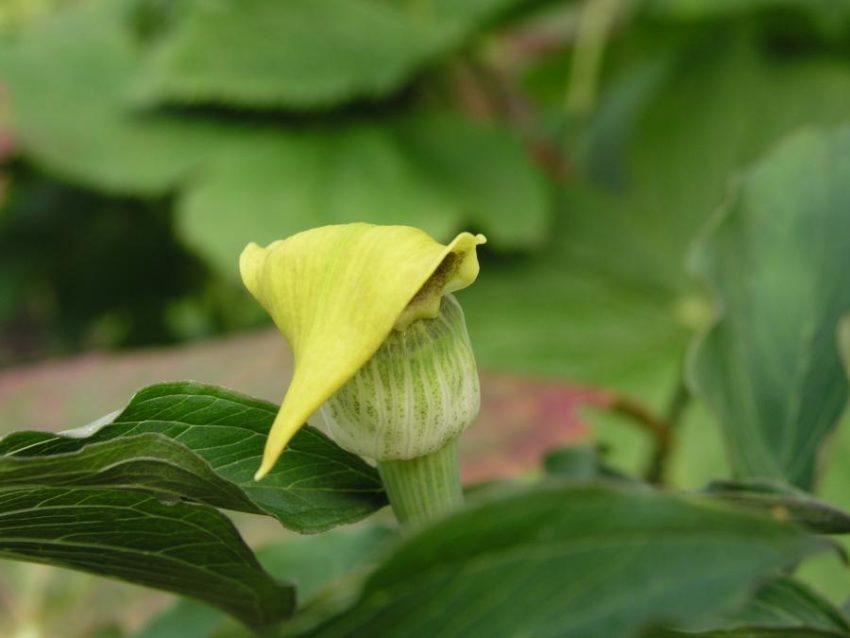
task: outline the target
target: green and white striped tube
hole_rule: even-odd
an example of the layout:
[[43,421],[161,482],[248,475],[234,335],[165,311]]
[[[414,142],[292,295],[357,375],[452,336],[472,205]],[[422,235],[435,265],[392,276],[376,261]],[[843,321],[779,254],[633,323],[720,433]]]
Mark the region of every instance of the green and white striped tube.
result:
[[476,364],[461,307],[452,294],[442,297],[439,315],[435,318],[418,319],[402,330],[394,330],[370,360],[318,410],[310,422],[324,431],[345,450],[380,462],[414,459],[435,453],[465,430],[477,415],[480,404],[480,390]]

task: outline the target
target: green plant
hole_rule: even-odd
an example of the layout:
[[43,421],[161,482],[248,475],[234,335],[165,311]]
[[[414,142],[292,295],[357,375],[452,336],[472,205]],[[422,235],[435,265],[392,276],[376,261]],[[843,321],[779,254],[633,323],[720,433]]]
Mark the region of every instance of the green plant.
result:
[[[846,574],[825,568],[850,525],[844,464],[848,347],[837,338],[848,311],[850,160],[847,2],[586,2],[565,8],[518,2],[149,2],[88,1],[20,30],[0,48],[0,70],[9,90],[10,119],[24,159],[57,177],[106,193],[157,201],[174,215],[179,236],[225,281],[235,279],[237,255],[248,240],[268,241],[317,225],[360,220],[421,226],[443,242],[467,225],[489,236],[481,279],[460,295],[479,364],[600,385],[603,393],[594,446],[551,452],[543,474],[520,483],[467,489],[465,504],[401,534],[380,513],[353,530],[330,528],[368,518],[388,502],[381,472],[309,427],[299,430],[270,475],[253,481],[278,406],[200,384],[172,383],[144,388],[124,410],[73,436],[20,431],[0,440],[0,550],[6,557],[69,566],[166,589],[214,606],[182,600],[140,632],[146,638],[183,634],[190,623],[198,636],[245,635],[245,625],[287,635],[682,636],[848,636],[850,629],[840,604],[850,593]],[[221,510],[269,516],[294,532],[318,535],[284,539],[253,553]],[[506,47],[552,37],[556,53],[504,64]]]
[[[741,179],[734,199],[712,224],[694,256],[699,269],[710,278],[723,310],[694,353],[690,387],[719,411],[738,483],[717,486],[701,494],[673,495],[623,479],[559,476],[476,500],[401,539],[366,580],[343,578],[321,599],[306,606],[284,630],[307,635],[424,635],[438,626],[447,636],[466,631],[479,635],[629,636],[658,624],[705,633],[746,626],[752,619],[736,605],[754,595],[755,587],[828,545],[815,534],[847,532],[849,517],[782,483],[809,487],[813,452],[836,424],[847,398],[847,383],[832,339],[838,324],[850,301],[822,292],[849,263],[850,219],[841,207],[850,174],[850,132],[802,133],[783,145]],[[298,532],[315,532],[368,515],[385,502],[377,472],[309,427],[297,431],[279,462],[261,482],[251,480],[276,408],[223,390],[189,384],[172,384],[143,389],[120,414],[68,435],[18,433],[2,439],[3,511],[0,545],[5,556],[85,569],[175,591],[211,603],[254,628],[267,627],[296,614],[292,585],[274,581],[257,562],[218,508],[271,515]],[[346,352],[361,353],[357,343],[334,345],[339,308],[382,293],[380,287],[349,288],[348,280],[407,271],[413,245],[397,251],[392,263],[354,242],[347,253],[328,245],[327,253],[340,259],[335,277],[325,277],[322,242],[303,237],[300,244],[281,244],[279,254],[287,260],[268,267],[248,251],[242,274],[307,363],[319,352],[339,351],[319,380],[334,391],[334,365],[352,375]],[[794,587],[818,613],[812,618],[780,600],[783,618],[758,619],[753,625],[783,636],[824,629],[841,636],[848,631],[840,612],[795,581],[775,587]],[[309,349],[293,326],[305,326],[299,308],[333,313],[311,321],[327,330],[312,331]],[[812,302],[786,295],[790,277]],[[773,418],[727,420],[735,415],[773,414]],[[810,404],[820,419],[800,418]],[[344,234],[329,232],[327,241],[344,241]],[[797,436],[813,443],[791,445]],[[319,305],[310,298],[339,300]],[[808,362],[803,375],[794,362]],[[306,264],[315,262],[315,282]],[[301,278],[288,282],[287,269]],[[786,187],[791,174],[797,188]]]

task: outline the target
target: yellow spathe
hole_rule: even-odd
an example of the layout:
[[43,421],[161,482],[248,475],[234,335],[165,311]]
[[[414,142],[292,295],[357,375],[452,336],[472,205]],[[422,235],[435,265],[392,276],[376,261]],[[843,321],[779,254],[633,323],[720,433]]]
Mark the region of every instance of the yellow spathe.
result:
[[294,375],[270,432],[256,480],[267,475],[291,439],[313,413],[371,358],[394,328],[402,329],[415,319],[438,316],[441,296],[468,286],[479,275],[476,246],[485,242],[484,236],[461,233],[445,247],[417,228],[402,226],[380,226],[358,223],[315,228],[272,243],[265,248],[249,243],[240,257],[240,273],[247,288],[267,311],[292,348],[295,361]]

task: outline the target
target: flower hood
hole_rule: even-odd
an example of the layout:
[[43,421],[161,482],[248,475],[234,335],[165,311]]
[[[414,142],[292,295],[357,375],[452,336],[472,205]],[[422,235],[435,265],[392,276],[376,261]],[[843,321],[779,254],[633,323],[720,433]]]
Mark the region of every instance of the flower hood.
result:
[[407,226],[382,226],[360,223],[315,228],[272,243],[264,248],[252,243],[245,248],[239,261],[243,283],[270,315],[292,348],[295,364],[293,377],[267,439],[262,463],[255,477],[259,479],[269,472],[295,433],[305,424],[309,417],[370,359],[394,328],[401,329],[419,318],[437,317],[442,295],[464,288],[476,279],[479,269],[475,247],[487,240],[481,235],[462,233],[446,246],[438,243],[423,231]]

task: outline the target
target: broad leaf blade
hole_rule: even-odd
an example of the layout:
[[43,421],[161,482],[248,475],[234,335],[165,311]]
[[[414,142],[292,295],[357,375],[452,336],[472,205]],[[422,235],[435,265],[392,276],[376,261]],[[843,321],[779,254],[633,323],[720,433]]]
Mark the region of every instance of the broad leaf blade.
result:
[[254,628],[264,627],[287,617],[294,611],[294,587],[275,581],[262,569],[229,520],[214,509],[205,506],[182,504],[166,504],[152,496],[130,490],[48,487],[0,489],[0,557],[72,568],[166,590],[205,601],[224,610]]
[[[36,456],[0,456],[0,484],[2,488],[47,487],[91,488],[99,487],[142,490],[151,493],[163,501],[193,500],[217,507],[255,513],[264,513],[237,486],[225,480],[213,471],[210,466],[184,446],[162,435],[151,433],[124,437],[92,444],[73,452]],[[20,433],[9,438],[11,444],[20,445],[52,441],[54,436],[35,433]]]
[[746,592],[758,579],[812,551],[814,542],[793,527],[696,500],[686,500],[647,490],[595,486],[573,487],[549,485],[468,508],[410,537],[370,578],[356,607],[309,635],[325,637],[360,635],[381,636],[480,635],[494,637],[523,635],[587,638],[626,638],[650,623],[691,619],[720,610]]
[[[139,392],[120,414],[86,439],[40,433],[17,433],[0,440],[0,453],[20,457],[46,457],[74,452],[92,444],[152,433],[171,438],[199,457],[222,480],[233,485],[232,494],[244,493],[253,507],[240,507],[236,496],[225,506],[246,511],[262,511],[278,518],[286,527],[305,533],[313,533],[363,518],[385,504],[382,486],[375,470],[358,457],[344,451],[316,430],[306,426],[296,436],[273,472],[264,481],[256,482],[252,479],[260,460],[266,436],[277,410],[273,404],[221,389],[192,383],[170,383],[152,386]],[[211,501],[206,491],[194,491],[194,482],[182,484],[183,496],[219,505],[223,503]]]
[[743,176],[733,200],[694,254],[694,268],[714,286],[719,308],[719,320],[700,342],[693,357],[690,377],[693,388],[716,413],[722,425],[733,467],[738,477],[782,479],[808,489],[814,480],[816,455],[822,440],[834,429],[848,399],[848,385],[836,347],[837,322],[850,308],[850,290],[841,280],[850,269],[850,218],[844,204],[850,196],[850,130],[831,133],[809,131],[794,136]]

